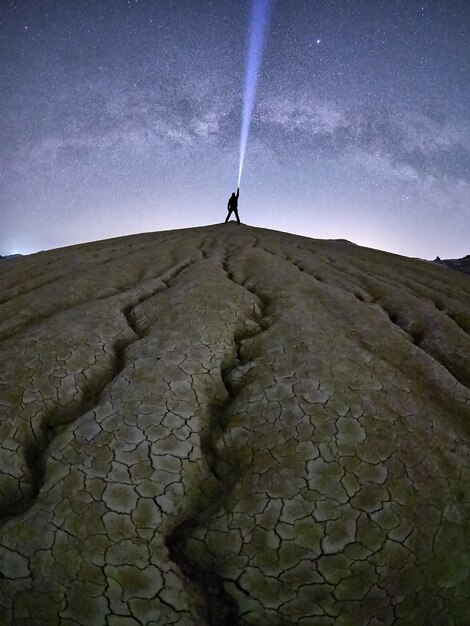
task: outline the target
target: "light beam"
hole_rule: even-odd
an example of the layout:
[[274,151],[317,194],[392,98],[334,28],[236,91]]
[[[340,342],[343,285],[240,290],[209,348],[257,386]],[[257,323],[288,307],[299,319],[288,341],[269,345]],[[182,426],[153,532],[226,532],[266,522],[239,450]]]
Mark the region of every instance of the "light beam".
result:
[[253,0],[252,6],[249,36],[249,45],[246,66],[245,85],[242,118],[240,145],[240,156],[238,182],[239,187],[242,173],[253,108],[259,71],[270,12],[271,4],[271,0]]

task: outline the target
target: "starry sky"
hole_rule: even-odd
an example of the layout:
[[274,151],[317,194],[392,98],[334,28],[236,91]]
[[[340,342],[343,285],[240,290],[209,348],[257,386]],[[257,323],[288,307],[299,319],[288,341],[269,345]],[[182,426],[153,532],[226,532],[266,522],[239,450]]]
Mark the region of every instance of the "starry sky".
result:
[[[251,3],[246,0],[0,0],[0,255],[26,253],[133,233],[191,227],[223,222],[228,198],[237,185],[241,118]],[[357,0],[274,0],[267,33],[241,186],[239,207],[242,223],[320,238],[342,238],[367,246],[420,258],[457,258],[470,253],[470,5],[469,1]]]

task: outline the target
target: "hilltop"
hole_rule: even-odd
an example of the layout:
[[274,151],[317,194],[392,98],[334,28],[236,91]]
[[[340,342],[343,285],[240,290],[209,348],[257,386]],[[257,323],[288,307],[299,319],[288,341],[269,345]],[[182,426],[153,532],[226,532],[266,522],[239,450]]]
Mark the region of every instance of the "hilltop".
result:
[[0,573],[0,622],[7,624],[106,624],[116,626],[179,624],[307,625],[466,624],[469,610],[469,560],[470,276],[444,267],[339,241],[318,240],[230,223],[201,228],[136,235],[38,253],[0,265],[0,411]]

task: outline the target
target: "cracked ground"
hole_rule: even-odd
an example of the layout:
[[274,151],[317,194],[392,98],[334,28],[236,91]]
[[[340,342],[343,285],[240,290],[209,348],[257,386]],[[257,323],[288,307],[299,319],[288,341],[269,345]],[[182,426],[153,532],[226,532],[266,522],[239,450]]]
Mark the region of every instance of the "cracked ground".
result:
[[444,267],[360,247],[343,241],[324,241],[232,224],[133,236],[44,252],[0,264],[0,623],[19,625],[246,625],[261,626],[467,625],[470,606],[469,426],[470,422],[470,278]]

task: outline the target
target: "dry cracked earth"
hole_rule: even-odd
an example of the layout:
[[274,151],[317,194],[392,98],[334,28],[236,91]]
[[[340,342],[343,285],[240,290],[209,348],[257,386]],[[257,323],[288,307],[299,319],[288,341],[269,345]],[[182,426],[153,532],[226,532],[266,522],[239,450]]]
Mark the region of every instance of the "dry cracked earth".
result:
[[322,626],[467,624],[470,607],[469,561],[470,277],[444,267],[360,247],[343,241],[323,241],[232,224],[133,236],[54,250],[4,262],[0,267],[0,516],[0,623],[20,625],[201,625]]

